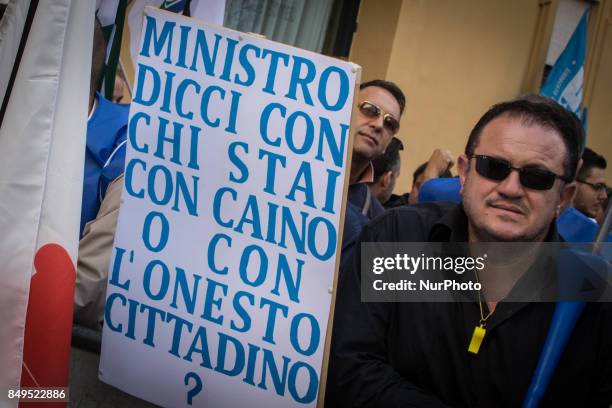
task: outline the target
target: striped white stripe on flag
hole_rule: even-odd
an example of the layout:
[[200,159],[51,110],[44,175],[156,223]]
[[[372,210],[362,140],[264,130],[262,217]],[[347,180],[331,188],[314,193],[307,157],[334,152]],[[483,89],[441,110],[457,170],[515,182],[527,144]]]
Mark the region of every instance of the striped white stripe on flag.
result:
[[584,12],[576,28],[564,50],[558,58],[551,70],[546,81],[541,91],[542,95],[550,97],[558,102],[567,109],[580,116],[584,79],[584,70],[587,40],[588,16],[588,8]]
[[[93,34],[94,2],[75,0],[12,0],[4,13],[12,13],[18,6],[36,7],[21,59],[8,61],[2,58],[0,65],[15,65],[14,82],[4,98],[9,98],[0,126],[0,274],[2,281],[0,288],[0,386],[16,389],[19,385],[48,386],[66,386],[68,375],[73,294],[78,238],[92,42]],[[0,43],[3,49],[7,46],[5,34],[6,14],[0,25]],[[0,397],[0,407],[16,406],[15,400],[8,401],[4,392]],[[7,81],[6,70],[0,68],[0,83]],[[10,38],[10,47],[20,43],[20,38]]]

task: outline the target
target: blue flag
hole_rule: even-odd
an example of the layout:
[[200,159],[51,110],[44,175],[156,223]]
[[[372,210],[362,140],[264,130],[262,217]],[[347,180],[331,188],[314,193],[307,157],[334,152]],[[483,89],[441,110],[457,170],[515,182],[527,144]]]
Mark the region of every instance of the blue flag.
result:
[[580,20],[566,47],[555,63],[541,91],[542,95],[552,98],[569,110],[581,117],[580,106],[582,99],[584,76],[584,68],[586,48],[587,22],[588,10],[586,10]]
[[161,9],[177,13],[183,13],[186,4],[186,0],[164,0],[160,6],[160,10]]

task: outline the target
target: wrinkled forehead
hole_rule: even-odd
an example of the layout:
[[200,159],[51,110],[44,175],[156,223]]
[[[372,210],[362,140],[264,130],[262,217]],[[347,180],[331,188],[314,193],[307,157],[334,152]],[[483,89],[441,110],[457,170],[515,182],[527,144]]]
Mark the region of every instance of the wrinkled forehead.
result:
[[542,166],[561,174],[568,159],[568,150],[559,131],[550,126],[520,117],[504,114],[490,121],[482,130],[474,150],[479,154],[485,154],[505,159],[517,166]]

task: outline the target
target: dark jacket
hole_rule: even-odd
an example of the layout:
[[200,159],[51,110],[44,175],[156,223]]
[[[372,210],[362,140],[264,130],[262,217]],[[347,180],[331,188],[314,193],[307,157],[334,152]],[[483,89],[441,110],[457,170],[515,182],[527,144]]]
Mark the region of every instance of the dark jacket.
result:
[[[326,403],[329,407],[521,407],[541,353],[555,307],[555,303],[499,302],[488,323],[486,336],[478,354],[468,353],[467,349],[475,326],[480,318],[478,303],[367,303],[361,301],[360,282],[360,246],[358,241],[354,248],[354,254],[341,273],[336,304]],[[607,303],[588,303],[571,336],[540,407],[609,407],[612,401],[612,308]],[[451,241],[467,241],[467,218],[461,205],[445,203],[431,203],[423,206],[396,209],[373,221],[364,228],[360,241],[398,242]],[[548,240],[559,239],[552,225]]]

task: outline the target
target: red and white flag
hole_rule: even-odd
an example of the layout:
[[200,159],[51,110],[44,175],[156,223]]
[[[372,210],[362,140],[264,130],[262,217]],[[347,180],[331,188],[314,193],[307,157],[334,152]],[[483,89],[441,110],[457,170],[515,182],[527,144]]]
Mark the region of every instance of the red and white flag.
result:
[[16,407],[18,402],[7,398],[7,390],[22,387],[59,387],[68,385],[72,309],[78,241],[93,29],[95,2],[75,0],[10,0],[0,24],[0,99],[2,106],[0,113],[0,278],[0,390],[0,407]]

